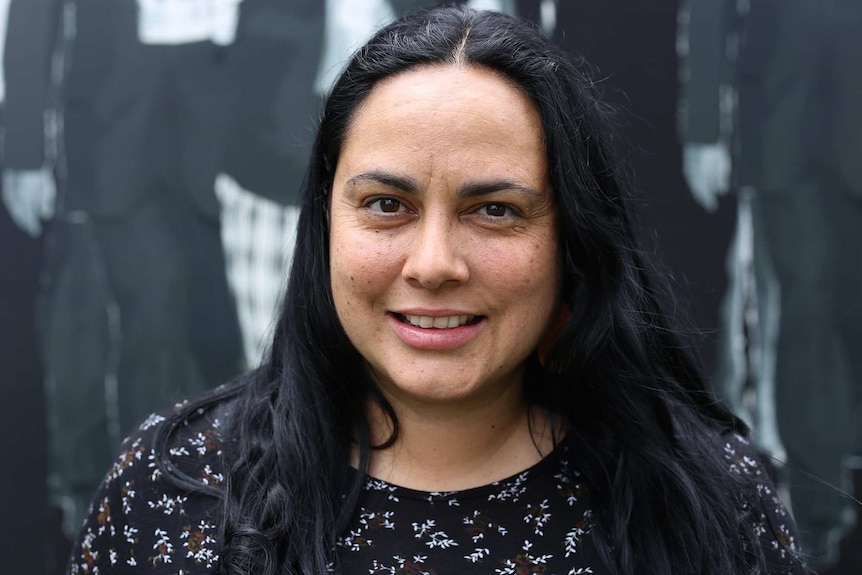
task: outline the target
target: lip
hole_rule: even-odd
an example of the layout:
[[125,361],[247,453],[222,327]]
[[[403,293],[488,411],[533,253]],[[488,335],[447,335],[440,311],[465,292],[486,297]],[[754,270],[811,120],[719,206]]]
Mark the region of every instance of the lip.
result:
[[394,332],[406,345],[417,349],[442,351],[456,349],[465,345],[472,341],[482,329],[485,323],[485,317],[479,316],[479,321],[450,328],[422,328],[403,321],[397,316],[410,315],[432,317],[437,318],[442,317],[466,315],[475,315],[459,310],[443,310],[412,309],[390,312],[387,316]]

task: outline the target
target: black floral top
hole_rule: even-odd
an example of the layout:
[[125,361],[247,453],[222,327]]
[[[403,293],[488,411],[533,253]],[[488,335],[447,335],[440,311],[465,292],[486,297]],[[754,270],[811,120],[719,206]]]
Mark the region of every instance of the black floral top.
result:
[[[419,492],[368,477],[353,523],[338,541],[338,561],[331,572],[346,575],[456,575],[469,574],[516,575],[608,575],[588,543],[594,526],[588,493],[576,467],[576,447],[564,440],[555,450],[536,465],[512,477],[483,487],[448,493]],[[168,413],[151,415],[125,443],[122,452],[98,491],[71,556],[70,575],[128,574],[185,575],[215,573],[218,561],[217,534],[219,499],[183,490],[165,479],[157,468],[151,448],[156,430]],[[729,472],[754,477],[761,497],[751,515],[774,574],[807,574],[799,561],[792,522],[745,439],[730,435],[724,448]],[[204,413],[179,429],[170,445],[171,458],[178,469],[206,484],[216,486],[223,482],[220,434],[224,412]]]

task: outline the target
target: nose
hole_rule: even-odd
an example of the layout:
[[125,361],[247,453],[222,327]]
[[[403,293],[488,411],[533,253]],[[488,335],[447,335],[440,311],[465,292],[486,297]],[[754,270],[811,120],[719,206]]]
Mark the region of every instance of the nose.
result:
[[453,285],[466,282],[469,278],[469,268],[465,255],[465,247],[458,237],[457,224],[442,216],[429,216],[418,221],[402,271],[402,276],[407,282],[428,289],[437,289],[446,285]]

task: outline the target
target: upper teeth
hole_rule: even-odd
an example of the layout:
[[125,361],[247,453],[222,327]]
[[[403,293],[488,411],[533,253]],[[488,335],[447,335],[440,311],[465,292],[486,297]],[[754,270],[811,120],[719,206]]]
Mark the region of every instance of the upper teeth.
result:
[[440,317],[436,317],[413,315],[404,315],[405,319],[411,324],[423,328],[436,328],[440,329],[457,327],[464,324],[473,319],[473,315],[464,315]]

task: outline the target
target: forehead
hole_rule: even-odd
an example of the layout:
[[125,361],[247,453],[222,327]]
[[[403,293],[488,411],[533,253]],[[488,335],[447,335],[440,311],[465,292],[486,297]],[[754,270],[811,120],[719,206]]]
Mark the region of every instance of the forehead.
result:
[[417,67],[380,81],[358,108],[349,126],[338,163],[374,163],[392,156],[431,165],[447,162],[450,167],[467,155],[474,169],[481,169],[482,163],[496,166],[507,165],[528,172],[544,171],[546,164],[541,118],[535,105],[522,89],[497,72],[484,67],[449,64],[436,64]]
[[[404,102],[421,101],[432,106],[432,109],[442,109],[453,103],[460,107],[467,105],[479,105],[483,102],[493,101],[513,113],[530,114],[535,111],[535,106],[523,90],[511,80],[498,71],[480,65],[447,63],[433,63],[413,67],[379,81],[359,107],[359,113],[375,103],[392,105]],[[448,94],[449,98],[436,99],[441,93]]]

